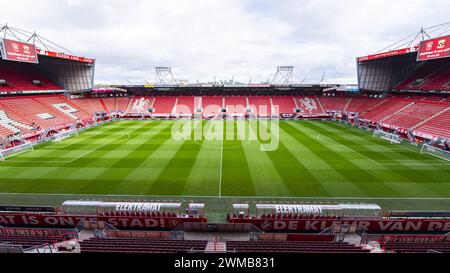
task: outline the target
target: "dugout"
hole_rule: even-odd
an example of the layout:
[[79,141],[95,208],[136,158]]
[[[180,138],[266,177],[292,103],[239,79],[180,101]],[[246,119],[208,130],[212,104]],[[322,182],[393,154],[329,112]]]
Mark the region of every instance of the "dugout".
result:
[[257,217],[261,217],[264,215],[309,215],[331,217],[382,217],[382,209],[379,205],[373,204],[347,204],[325,205],[301,204],[256,204]]
[[113,202],[91,201],[74,201],[70,200],[64,202],[61,207],[62,212],[68,214],[92,214],[125,213],[125,214],[132,213],[166,213],[181,215],[181,203],[161,203],[139,202]]

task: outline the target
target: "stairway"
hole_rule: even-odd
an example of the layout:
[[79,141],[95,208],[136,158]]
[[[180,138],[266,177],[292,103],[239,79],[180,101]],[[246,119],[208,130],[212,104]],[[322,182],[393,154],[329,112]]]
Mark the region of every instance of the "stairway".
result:
[[299,109],[300,108],[297,101],[296,97],[293,97],[293,98],[295,105],[296,109]]
[[350,98],[345,106],[343,110],[343,113],[346,113],[353,99],[354,98]]
[[155,100],[156,102],[156,97],[153,97],[150,105],[150,108],[154,108]]
[[171,113],[172,115],[176,115],[177,108],[178,104],[179,98],[177,97],[173,108]]
[[125,109],[125,112],[123,113],[128,113],[130,106],[132,106],[132,102],[134,101],[135,97],[129,97],[129,99],[127,105]]
[[379,121],[378,123],[382,123],[401,112],[415,104],[417,102],[411,102],[411,103],[402,108],[390,115],[388,115]]
[[430,121],[439,116],[445,113],[450,110],[450,107],[449,107],[445,109],[436,114],[429,118],[412,127],[411,130],[414,130],[419,127]]
[[326,113],[320,100],[318,96],[315,96],[316,100],[318,103],[323,114],[327,114]]
[[206,245],[205,253],[226,253],[226,243],[224,242],[219,242],[211,241],[213,242],[208,242],[207,247]]

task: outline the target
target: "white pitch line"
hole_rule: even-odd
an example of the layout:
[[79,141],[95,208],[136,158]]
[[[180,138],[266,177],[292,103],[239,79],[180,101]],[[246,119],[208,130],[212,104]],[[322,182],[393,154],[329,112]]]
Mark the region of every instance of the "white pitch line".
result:
[[[423,163],[381,163],[364,155],[357,151],[337,141],[326,136],[324,136],[328,139],[336,143],[337,144],[342,146],[356,153],[370,161],[378,165],[383,166],[449,166],[449,164],[441,164],[429,163],[431,164]],[[326,142],[328,141],[326,141],[320,138],[320,137],[325,135],[317,134],[316,137],[319,141]],[[407,148],[402,148],[405,149]]]
[[[394,166],[398,165],[398,166],[402,165],[411,166],[436,166],[446,166],[449,164],[393,164],[379,163],[377,164],[384,165],[389,165]],[[397,150],[403,150],[415,152],[417,153],[418,151],[412,147],[410,146],[402,146],[400,145],[398,146],[390,149]],[[437,156],[427,154],[423,154],[423,156],[426,156],[432,159],[440,161],[444,160],[448,162],[450,161],[450,160],[445,159]],[[341,124],[337,124],[344,128],[347,128],[353,130],[358,130],[360,129],[354,128],[350,128],[346,127]]]
[[[366,156],[351,148],[335,140],[325,136],[328,139],[334,142],[334,143],[344,147],[348,149],[349,150],[354,151],[352,152],[356,153],[370,161],[378,165],[383,165],[377,161],[374,160]],[[322,140],[320,137],[324,135],[318,134],[317,133],[316,138],[320,141],[325,142],[327,141]]]
[[[223,196],[219,197],[223,199],[273,199],[277,200],[281,199],[292,200],[296,199],[301,200],[334,200],[449,200],[450,202],[450,197],[406,197],[402,198],[390,197],[287,197],[265,196]],[[0,195],[19,195],[42,196],[75,196],[95,198],[108,197],[133,197],[158,198],[175,198],[179,199],[188,198],[219,198],[218,196],[184,196],[162,195],[127,195],[95,194],[69,194],[47,193],[0,193]]]
[[17,163],[72,163],[77,160],[99,149],[107,145],[108,145],[124,136],[127,136],[127,141],[130,137],[130,135],[129,133],[120,136],[104,144],[86,152],[86,153],[80,155],[76,157],[71,160],[61,161],[54,161],[56,160],[50,161],[32,161],[34,160],[28,161],[24,161],[26,160],[21,161],[17,160],[9,161],[6,162]]
[[222,136],[221,149],[221,155],[220,164],[219,181],[219,198],[222,197],[222,190],[223,168],[223,156],[224,144],[224,140]]

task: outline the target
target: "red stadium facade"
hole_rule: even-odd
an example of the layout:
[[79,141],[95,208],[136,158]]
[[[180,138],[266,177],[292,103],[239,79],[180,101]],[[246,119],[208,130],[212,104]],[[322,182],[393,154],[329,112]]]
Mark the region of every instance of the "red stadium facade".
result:
[[[358,87],[333,84],[202,84],[119,85],[94,90],[95,59],[88,58],[41,48],[23,41],[2,39],[0,67],[0,161],[21,151],[23,147],[55,140],[57,136],[106,123],[111,120],[158,119],[281,119],[292,120],[311,119],[340,121],[367,130],[388,133],[413,144],[426,143],[437,149],[450,151],[450,69],[449,36],[423,41],[420,45],[403,48],[357,58]],[[325,215],[321,210],[310,212],[275,211],[270,214],[251,215],[248,204],[245,212],[224,216],[222,223],[211,223],[204,213],[204,204],[187,204],[186,213],[182,213],[182,204],[169,203],[114,203],[107,211],[96,201],[75,201],[74,204],[96,204],[94,210],[72,212],[63,208],[8,206],[0,207],[0,243],[0,250],[16,251],[16,246],[27,250],[48,247],[54,249],[61,248],[61,242],[76,243],[80,252],[93,253],[115,252],[122,253],[232,252],[279,253],[365,253],[373,251],[368,242],[370,238],[381,245],[374,250],[381,252],[425,250],[433,248],[450,253],[450,244],[446,235],[450,230],[450,213],[444,212],[438,215],[421,212],[393,217],[380,211],[357,217],[345,214]],[[253,240],[242,242],[232,241],[224,243],[201,240],[183,240],[185,231],[204,232],[247,232]],[[438,240],[440,244],[425,247],[394,245],[385,236],[396,236],[396,241],[409,240],[412,234]],[[336,235],[357,234],[362,236],[364,244],[345,243]],[[79,240],[79,233],[86,230],[93,234],[89,240]],[[314,205],[288,204],[281,207],[310,207]],[[174,209],[165,212],[164,207]]]

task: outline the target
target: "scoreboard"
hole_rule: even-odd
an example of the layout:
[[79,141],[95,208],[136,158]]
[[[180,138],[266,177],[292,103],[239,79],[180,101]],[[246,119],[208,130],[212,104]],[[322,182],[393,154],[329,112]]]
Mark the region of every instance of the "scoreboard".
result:
[[21,42],[7,39],[0,39],[0,47],[1,55],[2,59],[12,61],[31,63],[37,64],[38,62],[37,50],[35,46],[36,45]]
[[417,61],[423,61],[443,58],[450,57],[450,35],[446,36],[423,41],[420,43],[419,50],[417,57]]

